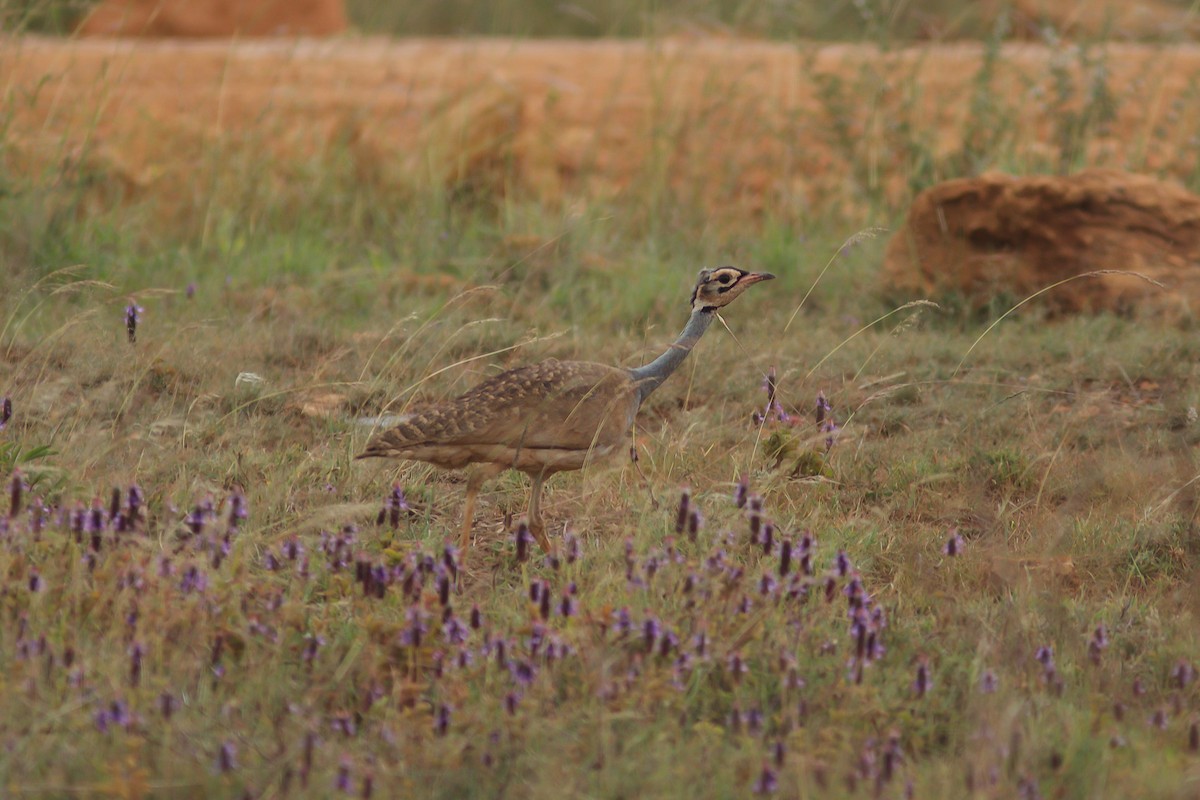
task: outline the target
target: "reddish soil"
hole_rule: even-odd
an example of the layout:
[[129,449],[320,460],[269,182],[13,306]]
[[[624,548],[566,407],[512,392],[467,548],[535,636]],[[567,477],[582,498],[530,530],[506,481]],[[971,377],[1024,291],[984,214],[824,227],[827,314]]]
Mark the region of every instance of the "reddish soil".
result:
[[937,295],[951,289],[983,303],[1000,290],[1023,297],[1078,274],[1113,271],[1067,282],[1048,293],[1044,302],[1061,311],[1127,310],[1136,307],[1183,314],[1200,307],[1200,198],[1177,186],[1147,177],[1110,170],[1089,170],[1070,176],[1017,177],[994,174],[948,181],[919,194],[913,203],[903,229],[889,243],[884,266],[885,280],[907,296]]

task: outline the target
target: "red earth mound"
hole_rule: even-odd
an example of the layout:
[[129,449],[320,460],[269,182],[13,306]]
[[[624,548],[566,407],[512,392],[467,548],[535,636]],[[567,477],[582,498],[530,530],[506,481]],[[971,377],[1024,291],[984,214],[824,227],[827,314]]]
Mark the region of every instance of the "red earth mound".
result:
[[105,0],[93,8],[78,26],[77,33],[81,36],[108,36],[178,37],[182,38],[292,36],[327,36],[345,31],[347,23],[344,0]]
[[1001,291],[1022,298],[1068,277],[1101,270],[1135,271],[1164,285],[1160,287],[1130,274],[1107,274],[1071,281],[1046,293],[1044,302],[1061,311],[1127,310],[1135,307],[1179,311],[1200,308],[1200,198],[1174,184],[1120,171],[1095,169],[1068,176],[1014,177],[998,174],[947,181],[917,195],[904,227],[888,245],[883,272],[890,287],[907,295],[924,297],[954,290],[981,304]]

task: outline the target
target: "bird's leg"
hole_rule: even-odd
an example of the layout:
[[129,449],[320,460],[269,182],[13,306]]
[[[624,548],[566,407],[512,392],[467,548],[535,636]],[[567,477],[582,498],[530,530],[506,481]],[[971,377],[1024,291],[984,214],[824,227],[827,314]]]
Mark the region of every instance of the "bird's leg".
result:
[[544,531],[544,526],[540,511],[540,496],[545,477],[544,473],[531,474],[531,495],[528,515],[530,531],[544,552],[549,555],[554,551]]
[[464,559],[469,548],[471,540],[471,533],[473,525],[473,517],[476,497],[487,477],[486,473],[482,470],[474,470],[469,474],[464,504],[463,519],[459,545],[460,553],[460,558]]

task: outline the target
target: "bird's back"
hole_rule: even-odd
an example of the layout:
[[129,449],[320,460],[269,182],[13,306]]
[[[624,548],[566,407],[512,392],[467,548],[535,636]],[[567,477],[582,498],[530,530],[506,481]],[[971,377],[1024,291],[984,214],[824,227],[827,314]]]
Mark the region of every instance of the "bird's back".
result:
[[481,461],[504,463],[529,471],[540,468],[555,470],[579,468],[588,454],[604,455],[620,444],[631,425],[638,409],[637,389],[628,370],[595,363],[549,360],[507,371],[484,381],[457,398],[413,411],[394,427],[373,437],[360,457],[383,456],[419,459],[452,469]]

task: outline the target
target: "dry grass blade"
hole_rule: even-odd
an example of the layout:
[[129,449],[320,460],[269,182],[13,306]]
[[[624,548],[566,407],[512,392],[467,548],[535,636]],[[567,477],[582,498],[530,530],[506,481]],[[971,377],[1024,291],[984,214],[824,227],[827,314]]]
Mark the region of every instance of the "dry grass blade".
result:
[[1028,296],[1003,313],[995,320],[975,339],[957,364],[951,377],[957,376],[966,360],[982,340],[998,325],[1012,313],[1036,298],[1063,285],[1077,280],[1098,277],[1106,275],[1124,275],[1138,278],[1158,288],[1166,290],[1167,286],[1156,280],[1139,272],[1120,270],[1097,270],[1080,274],[1058,281],[1039,290]]

